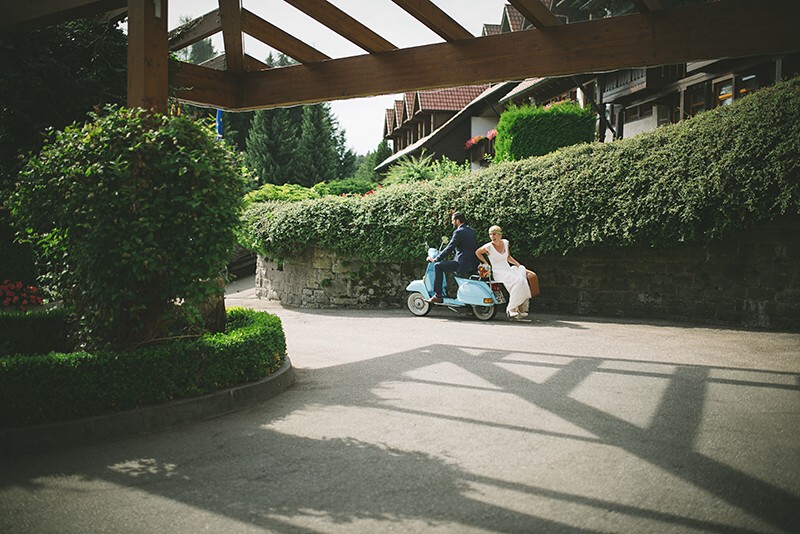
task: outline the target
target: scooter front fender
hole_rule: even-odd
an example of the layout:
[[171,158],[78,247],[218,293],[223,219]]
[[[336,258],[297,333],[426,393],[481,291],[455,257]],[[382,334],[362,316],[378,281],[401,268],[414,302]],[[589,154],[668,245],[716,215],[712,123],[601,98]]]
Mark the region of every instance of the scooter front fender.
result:
[[407,285],[406,290],[410,292],[418,292],[426,298],[430,298],[431,294],[428,291],[424,284],[423,280],[415,280]]

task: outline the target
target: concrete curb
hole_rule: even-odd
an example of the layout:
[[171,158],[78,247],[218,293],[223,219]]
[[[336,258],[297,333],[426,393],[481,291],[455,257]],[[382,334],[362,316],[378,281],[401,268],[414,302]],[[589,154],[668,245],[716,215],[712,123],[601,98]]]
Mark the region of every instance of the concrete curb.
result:
[[199,397],[178,400],[169,403],[83,419],[19,428],[0,429],[0,456],[48,451],[96,443],[113,441],[137,435],[168,429],[178,425],[200,421],[228,414],[248,407],[276,396],[293,384],[295,378],[294,371],[288,356],[280,369],[259,381],[230,388]]

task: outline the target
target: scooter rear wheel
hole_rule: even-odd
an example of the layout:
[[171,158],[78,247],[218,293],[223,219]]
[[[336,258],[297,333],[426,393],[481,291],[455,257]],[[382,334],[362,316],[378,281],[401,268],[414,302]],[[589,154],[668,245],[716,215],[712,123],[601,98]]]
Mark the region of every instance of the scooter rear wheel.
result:
[[473,304],[472,309],[473,313],[476,318],[483,321],[488,321],[494,318],[497,312],[497,307],[493,305],[491,306],[474,306]]
[[424,316],[428,314],[431,308],[430,303],[425,299],[421,293],[417,292],[413,292],[409,294],[407,301],[407,307],[412,314],[416,316]]

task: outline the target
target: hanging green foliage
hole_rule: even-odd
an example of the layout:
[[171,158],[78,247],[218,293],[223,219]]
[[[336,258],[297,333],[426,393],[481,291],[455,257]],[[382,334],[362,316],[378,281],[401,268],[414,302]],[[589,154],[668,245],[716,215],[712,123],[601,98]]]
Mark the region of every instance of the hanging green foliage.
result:
[[686,242],[706,242],[785,214],[800,215],[800,77],[742,98],[733,105],[705,112],[690,120],[612,143],[590,143],[565,148],[545,156],[498,164],[461,178],[387,186],[366,197],[331,197],[294,203],[253,204],[245,214],[242,243],[272,257],[286,257],[313,246],[374,261],[402,261],[423,255],[423,243],[437,243],[442,235],[450,235],[449,214],[457,210],[466,213],[471,227],[482,233],[492,224],[501,224],[521,257],[574,250],[594,246],[670,246]]

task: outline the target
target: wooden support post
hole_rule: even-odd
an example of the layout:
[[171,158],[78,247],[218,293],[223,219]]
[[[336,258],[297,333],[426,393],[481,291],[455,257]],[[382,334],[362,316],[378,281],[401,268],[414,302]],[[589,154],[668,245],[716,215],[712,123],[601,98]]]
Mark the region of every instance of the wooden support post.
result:
[[168,37],[167,26],[168,0],[128,0],[128,106],[148,109],[161,113],[166,113],[168,96]]

